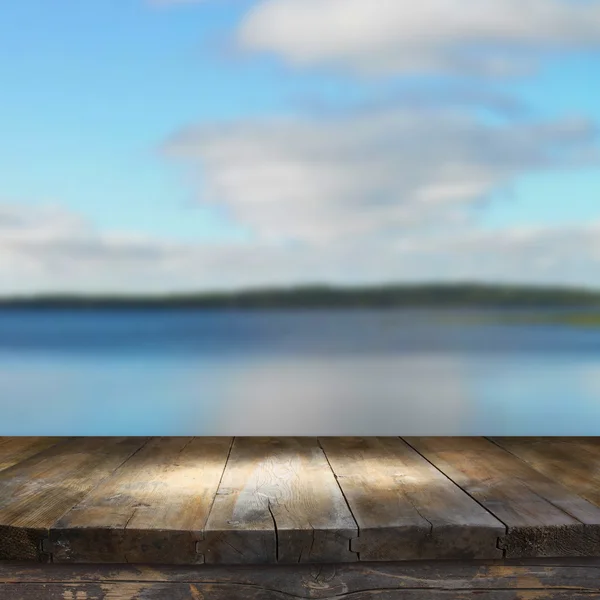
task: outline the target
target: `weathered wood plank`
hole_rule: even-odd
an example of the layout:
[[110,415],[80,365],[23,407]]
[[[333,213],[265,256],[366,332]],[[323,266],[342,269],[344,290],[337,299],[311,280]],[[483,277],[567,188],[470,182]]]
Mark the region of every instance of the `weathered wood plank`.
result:
[[535,563],[508,561],[469,562],[437,561],[382,563],[357,563],[333,565],[284,565],[238,566],[204,565],[193,567],[161,567],[122,565],[0,565],[0,596],[4,600],[28,599],[134,600],[185,598],[191,600],[254,598],[258,599],[309,598],[317,600],[335,599],[411,598],[419,600],[438,596],[445,598],[483,597],[488,598],[519,598],[524,599],[596,597],[600,594],[600,564],[582,560],[580,564],[568,558],[563,565],[542,560]]
[[600,556],[600,509],[537,471],[521,460],[484,438],[454,438],[404,438],[412,446],[504,523],[509,528],[502,544],[508,557],[567,556]]
[[203,530],[221,478],[233,438],[219,437],[192,438],[174,437],[152,438],[147,444],[54,525],[50,533],[54,562],[133,562],[187,564],[203,563],[205,557],[197,552],[196,545],[203,537]]
[[389,560],[501,558],[503,553],[497,546],[499,538],[505,534],[505,526],[399,438],[324,437],[319,439],[359,527],[359,537],[353,540],[351,549],[359,553],[360,560],[374,561]]
[[537,471],[560,483],[594,504],[600,507],[600,438],[526,438],[502,437],[491,439],[496,443],[519,458],[525,461]]
[[0,560],[48,560],[47,552],[40,547],[42,540],[48,536],[50,527],[62,515],[85,497],[88,492],[116,469],[145,443],[143,438],[77,438],[55,445],[0,473]]
[[357,555],[349,550],[350,539],[357,535],[357,527],[316,438],[257,438],[241,437],[235,439],[232,450],[221,484],[208,520],[201,549],[209,563],[289,563],[357,560]]
[[67,439],[59,437],[0,437],[0,471],[7,469],[25,460],[30,457],[43,451],[58,443]]
[[[140,584],[134,583],[100,584],[80,583],[76,584],[22,584],[18,589],[0,585],[0,591],[4,600],[38,600],[42,597],[46,600],[222,600],[289,600],[290,596],[271,590],[256,588],[240,588],[240,586],[225,584]],[[352,594],[345,594],[325,597],[329,600],[427,600],[434,599],[453,600],[480,599],[482,591],[470,590],[383,590],[376,589],[359,591]],[[568,590],[500,590],[486,590],[485,595],[486,600],[598,600],[600,593]]]

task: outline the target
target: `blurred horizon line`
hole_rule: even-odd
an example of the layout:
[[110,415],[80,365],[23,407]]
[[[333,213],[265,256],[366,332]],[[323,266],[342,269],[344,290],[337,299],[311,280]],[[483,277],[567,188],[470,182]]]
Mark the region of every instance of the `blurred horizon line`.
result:
[[446,282],[432,281],[425,283],[393,282],[388,283],[347,285],[322,283],[270,286],[259,286],[225,290],[193,290],[187,291],[122,293],[116,292],[42,292],[27,294],[0,295],[0,307],[23,306],[86,306],[151,305],[248,308],[257,307],[273,308],[282,307],[374,307],[424,305],[451,305],[455,306],[484,305],[538,305],[551,306],[600,305],[600,288],[554,284],[529,284],[471,281]]

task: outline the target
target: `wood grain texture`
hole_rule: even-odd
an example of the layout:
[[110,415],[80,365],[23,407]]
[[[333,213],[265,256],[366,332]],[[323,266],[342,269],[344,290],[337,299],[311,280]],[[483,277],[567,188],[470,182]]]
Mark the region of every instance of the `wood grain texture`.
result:
[[350,551],[350,539],[357,536],[357,527],[316,438],[258,438],[240,437],[235,439],[227,466],[206,526],[205,539],[200,547],[208,563],[251,564],[317,562],[331,561],[342,562],[357,560],[356,554]]
[[0,560],[48,560],[48,553],[40,547],[42,540],[48,536],[50,528],[58,518],[80,501],[99,483],[116,469],[144,443],[143,438],[77,438],[51,447],[0,473]]
[[68,439],[0,438],[0,457],[20,460],[0,472],[0,560],[80,562],[262,565],[320,564],[365,561],[496,558],[504,551],[507,557],[569,557],[600,556],[600,444],[599,438],[405,438],[288,438],[234,438],[199,438],[74,438]]
[[566,556],[600,556],[600,509],[586,500],[535,470],[523,461],[484,438],[454,438],[404,438],[412,446],[506,525],[508,529],[502,544],[507,557]]
[[360,554],[360,560],[373,561],[386,560],[502,558],[502,551],[497,547],[498,539],[506,533],[505,526],[399,438],[324,437],[319,439],[359,527],[359,537],[353,540],[351,548]]
[[155,437],[59,520],[52,528],[50,535],[54,562],[131,562],[193,564],[204,562],[204,556],[197,552],[196,544],[202,540],[204,527],[225,467],[232,439],[224,437],[186,438],[182,437]]
[[[257,588],[244,588],[236,585],[224,584],[140,584],[136,583],[96,584],[77,583],[79,584],[23,584],[17,589],[0,585],[3,600],[71,600],[288,600],[293,597],[276,591]],[[373,589],[326,597],[330,600],[453,600],[481,599],[482,592],[478,590],[387,590]],[[488,600],[597,600],[600,596],[597,592],[581,592],[570,590],[486,590],[484,598]]]
[[594,598],[600,594],[600,564],[583,560],[579,563],[567,558],[564,564],[542,560],[537,563],[507,561],[471,562],[433,561],[383,563],[355,563],[332,565],[286,565],[238,566],[206,565],[195,567],[156,567],[144,565],[0,565],[0,596],[4,600],[28,599],[69,600],[169,600],[180,598],[194,600],[198,598],[219,600],[303,598],[319,600],[347,598],[360,599],[403,598],[424,599],[433,597],[452,598],[517,598],[535,600],[546,598]]
[[558,482],[594,504],[600,507],[600,438],[527,438],[504,437],[500,438],[490,438],[497,444],[526,462],[537,471]]
[[53,437],[0,437],[0,472],[13,466],[47,449],[62,441],[66,441],[67,438]]

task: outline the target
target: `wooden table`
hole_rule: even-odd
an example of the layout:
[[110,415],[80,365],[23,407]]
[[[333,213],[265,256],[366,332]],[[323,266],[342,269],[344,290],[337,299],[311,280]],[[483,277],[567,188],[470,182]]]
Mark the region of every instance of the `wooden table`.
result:
[[600,598],[600,438],[311,438],[0,438],[0,599],[121,600],[153,600],[335,598],[350,600],[489,597],[494,599],[523,598]]

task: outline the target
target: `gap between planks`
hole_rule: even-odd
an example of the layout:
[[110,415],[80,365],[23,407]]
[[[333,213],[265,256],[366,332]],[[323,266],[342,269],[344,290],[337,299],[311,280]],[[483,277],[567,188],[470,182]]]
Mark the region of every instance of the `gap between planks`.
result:
[[[425,454],[423,454],[409,442],[407,438],[401,437],[401,439],[406,443],[417,453],[437,470],[453,484],[455,485],[471,498],[475,502],[481,506],[485,510],[494,516],[505,528],[505,535],[508,533],[509,527],[503,520],[489,510],[483,503],[453,480],[452,478],[434,463],[429,460]],[[497,548],[502,551],[502,558],[506,559],[506,548],[504,542],[504,536],[498,538],[497,543]]]

